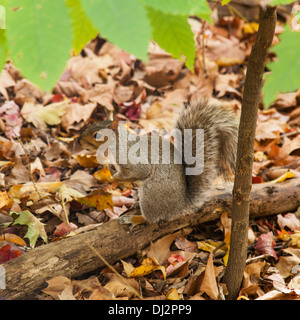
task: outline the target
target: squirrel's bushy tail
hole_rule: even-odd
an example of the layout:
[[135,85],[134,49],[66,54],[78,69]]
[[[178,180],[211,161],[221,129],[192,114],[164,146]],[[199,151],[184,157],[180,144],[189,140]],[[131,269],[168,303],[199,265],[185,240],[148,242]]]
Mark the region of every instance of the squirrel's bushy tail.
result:
[[[184,129],[204,129],[204,165],[202,173],[198,175],[186,175],[188,196],[194,201],[202,198],[204,192],[208,190],[213,180],[217,176],[222,174],[226,181],[232,174],[235,168],[236,152],[238,133],[238,118],[230,109],[221,105],[210,103],[206,99],[192,104],[183,110],[177,121],[176,128],[180,129],[184,137]],[[193,155],[196,155],[196,130],[192,130],[192,141],[186,138],[183,144],[183,149],[186,144],[192,144],[192,149]],[[186,168],[195,166],[195,164],[190,165],[185,162],[183,157],[183,161]]]

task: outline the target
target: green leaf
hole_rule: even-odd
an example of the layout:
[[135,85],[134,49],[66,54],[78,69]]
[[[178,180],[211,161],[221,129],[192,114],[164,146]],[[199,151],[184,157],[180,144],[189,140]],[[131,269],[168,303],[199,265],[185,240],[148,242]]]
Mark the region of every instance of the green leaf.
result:
[[5,7],[1,5],[0,6],[0,29],[4,29],[6,28],[6,24],[5,22],[6,18],[5,11]]
[[166,13],[173,14],[178,15],[176,14],[185,15],[196,15],[203,19],[207,20],[211,23],[213,23],[210,16],[212,12],[206,0],[163,0],[164,1],[158,0],[144,0],[144,5]]
[[[7,16],[6,27],[6,33],[9,51],[15,64],[27,78],[38,85],[45,90],[50,90],[58,79],[66,64],[72,44],[72,31],[68,11],[63,0],[10,0],[10,6],[6,11]],[[17,10],[11,8],[18,8]]]
[[231,2],[231,0],[222,0],[221,6],[222,5],[223,6]]
[[270,2],[270,5],[273,6],[281,5],[290,4],[294,2],[293,0],[274,0]]
[[94,26],[90,20],[86,15],[82,7],[80,0],[66,0],[66,4],[69,9],[73,30],[73,37],[74,35],[73,44],[73,48],[76,55],[78,54],[91,39],[95,38],[98,33],[97,29]]
[[7,49],[6,34],[6,30],[4,29],[0,29],[0,74],[5,64],[7,53]]
[[265,75],[265,84],[263,88],[264,100],[265,106],[269,106],[276,98],[277,94],[280,92],[290,92],[299,89],[300,85],[300,79],[299,75],[300,65],[299,50],[300,36],[300,32],[294,32],[287,28],[281,35],[281,39],[280,43],[273,47],[272,49],[276,54],[278,58],[278,61],[269,63],[268,66],[273,73]]
[[84,9],[94,25],[103,37],[107,37],[109,41],[115,44],[128,52],[130,52],[142,59],[146,59],[149,42],[151,38],[151,30],[145,9],[139,0],[84,0],[82,3]]
[[15,215],[19,216],[15,219],[13,225],[19,224],[20,225],[27,225],[28,227],[27,234],[26,232],[25,237],[29,239],[30,245],[30,247],[34,248],[38,237],[41,237],[47,244],[47,236],[46,232],[44,228],[44,224],[28,210],[26,210],[19,213],[17,212],[10,212],[11,215]]
[[147,9],[153,30],[153,39],[164,49],[168,52],[172,53],[175,58],[182,59],[184,55],[186,58],[186,63],[187,67],[191,69],[193,68],[195,55],[194,37],[189,24],[187,21],[187,16],[167,14],[149,7]]

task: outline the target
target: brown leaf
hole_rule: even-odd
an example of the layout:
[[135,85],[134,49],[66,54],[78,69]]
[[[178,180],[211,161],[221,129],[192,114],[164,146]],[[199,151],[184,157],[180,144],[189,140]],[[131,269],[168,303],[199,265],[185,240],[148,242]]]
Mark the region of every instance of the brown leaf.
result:
[[281,229],[283,229],[286,227],[287,227],[292,231],[299,227],[300,227],[300,222],[296,215],[292,213],[288,213],[283,216],[281,214],[277,215],[277,222]]
[[156,259],[160,265],[163,265],[167,260],[171,254],[170,247],[172,243],[181,233],[179,230],[178,232],[165,236],[162,238],[156,241],[151,243],[147,250],[147,256],[156,258]]
[[212,252],[211,252],[208,260],[204,275],[203,281],[201,285],[200,290],[204,292],[210,297],[214,300],[218,300],[219,298],[219,293],[218,286],[216,280],[216,276],[214,267],[213,262],[213,256]]
[[66,113],[61,117],[61,124],[64,129],[68,132],[70,129],[74,129],[79,130],[85,125],[90,118],[97,105],[96,103],[89,103],[82,105],[78,103],[70,103],[66,109]]
[[60,296],[65,289],[70,293],[70,292],[73,288],[73,286],[70,279],[67,278],[63,276],[58,276],[46,281],[48,284],[48,286],[44,289],[41,291],[43,292],[50,295],[55,299],[57,300],[61,297]]

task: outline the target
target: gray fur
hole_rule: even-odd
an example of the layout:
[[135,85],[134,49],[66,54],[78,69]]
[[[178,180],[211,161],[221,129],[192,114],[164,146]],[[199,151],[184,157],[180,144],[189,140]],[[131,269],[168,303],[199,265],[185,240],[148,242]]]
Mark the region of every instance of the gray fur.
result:
[[[205,100],[191,105],[182,112],[177,121],[176,128],[181,130],[188,129],[204,129],[204,171],[199,175],[195,175],[185,176],[185,169],[188,164],[175,164],[174,161],[169,164],[153,164],[134,164],[129,162],[126,164],[117,163],[113,177],[117,181],[129,181],[137,184],[139,188],[139,202],[142,214],[146,221],[154,223],[163,220],[172,220],[178,215],[190,212],[196,209],[200,201],[204,199],[205,193],[209,189],[214,178],[218,175],[223,175],[226,179],[230,176],[231,170],[234,171],[238,130],[238,121],[233,112],[228,110],[221,106],[210,104]],[[97,141],[92,141],[94,132],[100,129],[109,127],[111,122],[107,121],[97,123],[89,128],[82,134],[80,143],[85,147],[94,150],[97,146]],[[162,144],[166,142],[160,137],[159,159],[162,160]],[[148,145],[149,161],[151,152],[149,136],[148,141]],[[175,151],[172,143],[171,145],[171,160]],[[194,150],[194,141],[190,141],[193,145]]]

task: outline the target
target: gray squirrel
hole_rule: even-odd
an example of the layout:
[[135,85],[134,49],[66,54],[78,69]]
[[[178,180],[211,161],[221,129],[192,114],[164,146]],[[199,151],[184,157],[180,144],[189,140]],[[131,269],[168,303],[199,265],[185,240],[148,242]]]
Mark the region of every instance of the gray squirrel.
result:
[[[117,121],[106,120],[97,122],[86,129],[79,138],[80,145],[90,151],[95,151],[106,142],[99,132],[104,129],[111,129],[115,134],[115,139],[113,140],[116,144],[115,164],[108,164],[114,181],[128,181],[136,184],[139,189],[139,205],[143,216],[125,216],[122,222],[137,224],[144,222],[155,223],[162,221],[170,221],[182,214],[187,214],[197,210],[200,204],[205,198],[205,193],[210,189],[212,181],[220,174],[227,180],[234,173],[238,132],[238,119],[232,110],[217,103],[211,103],[206,100],[202,100],[185,107],[177,119],[175,127],[182,135],[184,141],[181,145],[182,150],[177,150],[173,144],[169,142],[170,150],[170,163],[163,163],[163,151],[166,140],[159,136],[158,163],[152,163],[148,161],[144,163],[134,163],[130,159],[128,150],[133,146],[134,142],[127,140],[128,145],[125,152],[125,158],[120,156],[120,128]],[[193,157],[198,153],[197,134],[197,129],[203,129],[202,143],[200,147],[203,157],[202,165],[200,174],[187,174],[187,171],[195,169],[196,164],[186,160],[184,148],[189,146]],[[148,151],[147,156],[149,161],[153,152],[151,137],[146,135],[136,137],[146,139]],[[180,155],[182,161],[176,161],[175,153]],[[186,129],[190,129],[191,134],[187,138]]]

